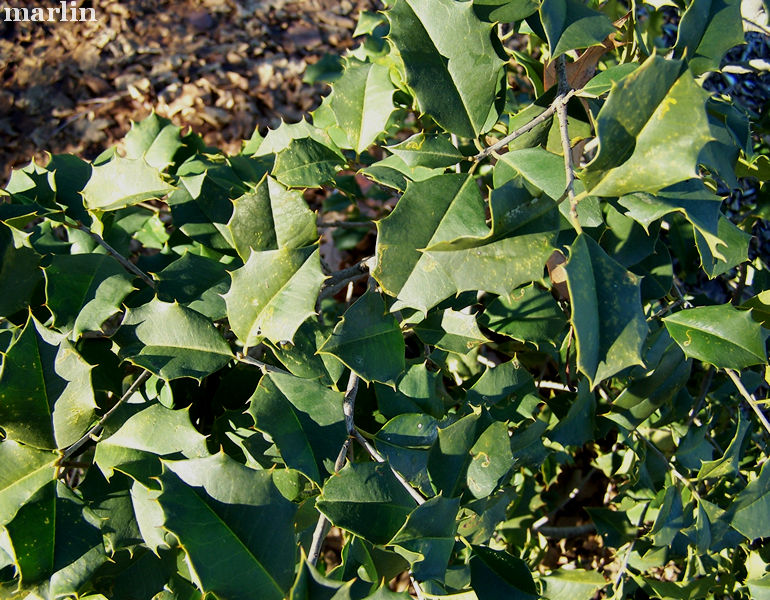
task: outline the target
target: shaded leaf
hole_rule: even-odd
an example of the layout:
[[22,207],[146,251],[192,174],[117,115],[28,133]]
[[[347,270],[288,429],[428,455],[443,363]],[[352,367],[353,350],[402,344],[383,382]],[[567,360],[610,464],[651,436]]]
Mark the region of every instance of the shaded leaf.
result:
[[414,326],[414,330],[420,340],[427,344],[452,352],[464,354],[484,343],[490,342],[481,332],[476,321],[476,315],[467,314],[449,309],[445,310],[433,312],[423,321]]
[[279,373],[269,373],[262,377],[258,387],[250,399],[248,412],[254,419],[257,429],[268,434],[276,445],[287,466],[298,470],[320,485],[325,475],[334,473],[333,466],[341,447],[347,436],[342,406],[344,395],[313,381]]
[[349,463],[338,473],[332,476],[326,483],[316,504],[317,508],[334,524],[376,544],[387,544],[404,525],[415,504],[413,499],[397,480],[386,463]]
[[221,453],[207,458],[164,463],[164,471],[159,479],[163,490],[157,500],[165,515],[164,527],[178,538],[187,555],[194,580],[202,590],[212,592],[223,598],[242,599],[262,598],[281,600],[293,581],[295,551],[293,524],[296,507],[283,498],[273,482],[271,472],[251,470]]
[[[414,509],[403,526],[390,542],[396,549],[403,548],[406,552],[406,558],[410,560],[411,570],[418,581],[432,580],[442,581],[455,543],[456,525],[455,521],[459,508],[460,498],[448,499],[438,496],[428,500],[422,505]],[[419,556],[412,559],[415,554]]]
[[155,298],[150,303],[128,310],[120,328],[113,338],[120,348],[120,356],[164,379],[171,380],[182,377],[200,379],[222,368],[233,356],[228,344],[209,319],[195,311],[175,303],[167,303]]
[[648,329],[641,307],[639,278],[609,257],[590,237],[582,233],[572,245],[569,259],[565,266],[570,297],[572,304],[572,321],[576,336],[578,368],[588,376],[592,389],[600,382],[627,367],[642,363],[641,351]]
[[734,0],[693,0],[682,16],[677,32],[677,39],[674,49],[674,57],[686,59],[689,67],[697,77],[707,71],[718,70],[722,57],[731,48],[744,43],[744,34],[741,16],[741,2]]
[[473,546],[473,555],[470,562],[472,586],[479,600],[497,600],[504,597],[514,600],[535,600],[538,596],[537,589],[527,566],[524,561],[504,551],[481,546]]
[[731,526],[750,540],[770,536],[770,468],[766,461],[762,467],[758,478],[750,482],[734,499],[731,508],[732,515]]
[[607,16],[600,12],[590,8],[578,0],[544,0],[540,7],[540,17],[546,34],[550,49],[551,60],[568,51],[601,44],[615,29]]
[[120,310],[122,301],[133,289],[132,278],[115,259],[108,255],[92,254],[79,254],[75,255],[56,255],[52,257],[49,266],[45,267],[47,305],[54,316],[54,327],[65,333],[72,332],[72,337],[77,338],[85,331],[100,331],[103,322]]
[[91,367],[61,335],[46,328],[30,315],[21,332],[5,354],[0,375],[0,423],[10,439],[40,448],[61,448],[75,442],[92,423],[96,406],[91,381]]
[[396,381],[405,369],[405,343],[396,319],[386,312],[385,304],[379,293],[367,292],[348,308],[340,322],[336,325],[332,334],[318,351],[335,356],[366,382],[377,381],[395,386]]

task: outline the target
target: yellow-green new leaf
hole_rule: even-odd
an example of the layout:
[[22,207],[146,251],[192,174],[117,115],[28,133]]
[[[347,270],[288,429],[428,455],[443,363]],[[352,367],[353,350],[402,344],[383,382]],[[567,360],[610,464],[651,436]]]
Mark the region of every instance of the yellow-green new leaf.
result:
[[257,345],[264,337],[275,343],[292,340],[297,330],[307,318],[314,314],[317,296],[324,277],[321,268],[318,248],[313,246],[298,249],[286,248],[264,251],[252,251],[248,261],[241,267],[231,272],[232,283],[229,291],[225,296],[228,318],[233,331],[246,347]]
[[598,196],[616,196],[639,191],[655,192],[670,185],[695,177],[699,155],[704,146],[712,139],[704,103],[709,95],[695,83],[691,72],[684,70],[681,60],[668,60],[654,54],[638,68],[614,85],[606,102],[597,116],[597,130],[599,149],[593,161],[586,166],[581,178],[590,194]]

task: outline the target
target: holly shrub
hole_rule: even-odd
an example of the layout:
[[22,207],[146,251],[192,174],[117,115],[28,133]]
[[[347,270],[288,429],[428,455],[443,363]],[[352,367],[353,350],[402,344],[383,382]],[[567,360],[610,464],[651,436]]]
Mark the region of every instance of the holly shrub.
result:
[[[0,350],[0,585],[5,598],[293,600],[388,598],[515,599],[770,597],[770,471],[764,408],[770,299],[768,258],[751,234],[768,214],[767,123],[728,95],[706,92],[727,51],[745,39],[738,0],[585,3],[581,0],[390,0],[382,13],[362,13],[356,33],[364,42],[343,56],[314,65],[307,80],[331,82],[331,91],[307,120],[253,135],[236,155],[226,155],[156,114],[134,125],[121,144],[88,161],[66,154],[13,171],[0,203]],[[756,201],[735,202],[751,187]]]

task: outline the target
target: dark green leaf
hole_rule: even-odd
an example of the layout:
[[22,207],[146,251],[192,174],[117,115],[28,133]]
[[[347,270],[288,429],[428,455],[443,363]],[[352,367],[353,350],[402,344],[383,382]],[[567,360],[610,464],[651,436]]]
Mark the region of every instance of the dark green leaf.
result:
[[199,313],[176,303],[167,303],[157,299],[135,309],[129,309],[114,339],[120,347],[121,357],[167,380],[185,377],[200,379],[220,369],[233,357],[230,347],[210,320]]
[[102,323],[120,310],[122,301],[134,288],[131,282],[132,278],[112,256],[98,254],[79,254],[75,255],[54,255],[49,265],[45,269],[47,305],[54,316],[54,327],[65,333],[71,332],[74,339],[88,331],[101,331]]
[[707,71],[713,71],[719,68],[721,59],[730,48],[744,43],[744,30],[741,18],[741,2],[736,0],[693,0],[682,16],[674,49],[674,57],[686,59],[689,67],[697,77]]
[[336,526],[343,528],[376,544],[387,544],[404,525],[415,504],[413,499],[397,480],[386,463],[371,463],[349,463],[339,473],[332,476],[326,483],[316,504],[317,508]]
[[609,257],[591,238],[582,233],[572,245],[569,259],[565,266],[572,308],[572,322],[575,329],[578,368],[589,377],[592,389],[600,382],[627,367],[642,363],[641,351],[648,329],[641,307],[639,278]]
[[479,437],[470,450],[471,458],[466,477],[468,489],[475,498],[482,498],[490,495],[513,466],[513,456],[511,450],[508,428],[505,423],[495,421]]
[[504,551],[481,546],[473,546],[473,555],[470,562],[471,570],[471,582],[479,600],[498,600],[502,598],[508,598],[512,600],[535,600],[538,596],[537,590],[531,574],[525,562]]
[[59,457],[56,453],[37,449],[9,440],[5,440],[0,443],[0,463],[4,466],[0,471],[0,524],[4,525],[11,521],[23,505],[45,484],[54,480],[56,476],[56,469],[55,464]]
[[91,367],[61,335],[46,328],[31,316],[5,356],[0,374],[0,423],[10,439],[40,448],[62,448],[76,441],[92,423],[96,404],[91,383]]
[[664,318],[666,328],[688,357],[692,357],[720,368],[728,368],[741,369],[747,366],[766,363],[765,340],[770,333],[753,320],[749,312],[736,309],[730,304],[716,306],[705,306],[687,309]]
[[546,34],[550,49],[551,60],[568,51],[601,44],[609,34],[613,33],[615,29],[608,17],[602,13],[588,7],[579,0],[544,0],[540,7],[540,17]]
[[[402,59],[406,73],[406,82],[414,91],[421,112],[429,114],[445,129],[460,136],[474,138],[492,127],[498,115],[494,105],[499,87],[504,64],[491,40],[494,25],[481,22],[474,14],[472,2],[460,3],[449,0],[397,0],[387,14],[391,27],[389,38]],[[456,32],[462,32],[461,44],[456,36]]]
[[332,182],[337,171],[343,163],[336,151],[322,144],[311,138],[292,139],[286,148],[277,153],[273,173],[276,179],[287,187],[320,187],[324,184]]
[[385,303],[379,293],[367,292],[349,308],[319,352],[330,354],[336,357],[366,382],[377,381],[395,386],[396,381],[405,369],[405,343],[396,319],[386,311]]
[[188,557],[192,576],[202,590],[212,592],[222,598],[249,600],[255,598],[282,600],[293,580],[295,551],[293,521],[296,508],[281,495],[273,482],[271,472],[253,470],[239,464],[221,453],[208,458],[164,463],[164,471],[160,478],[162,493],[157,499],[165,516],[165,528],[178,538]]
[[446,135],[426,135],[421,132],[412,136],[396,145],[388,146],[386,148],[401,159],[410,167],[444,168],[454,165],[464,158],[462,153],[454,146]]
[[269,373],[262,377],[259,386],[251,398],[248,411],[254,419],[258,430],[267,433],[276,445],[287,466],[298,470],[320,485],[326,473],[332,474],[334,462],[347,435],[342,407],[343,394],[329,389],[316,382],[280,373]]

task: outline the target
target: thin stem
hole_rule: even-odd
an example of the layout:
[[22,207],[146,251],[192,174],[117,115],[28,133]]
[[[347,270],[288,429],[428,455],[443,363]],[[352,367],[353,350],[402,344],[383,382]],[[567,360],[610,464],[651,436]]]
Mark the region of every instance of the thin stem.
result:
[[587,524],[572,526],[543,526],[536,530],[546,537],[556,539],[567,539],[582,536],[594,532],[596,529],[594,523],[587,523]]
[[[494,152],[506,146],[512,141],[518,137],[526,133],[547,120],[557,111],[557,103],[555,100],[545,111],[526,124],[516,130],[471,158],[473,161],[477,162],[482,160]],[[577,92],[571,89],[560,101],[566,102]]]
[[571,90],[566,73],[566,57],[562,55],[557,58],[555,67],[558,81],[558,95],[554,102],[557,114],[564,158],[566,181],[566,192],[570,202],[570,219],[578,234],[582,233],[582,228],[578,220],[577,207],[578,202],[574,193],[574,185],[575,175],[572,157],[572,152],[568,127],[567,102],[567,95]]
[[289,372],[279,367],[274,366],[254,358],[242,353],[238,353],[236,357],[239,361],[259,368],[264,373],[272,372],[274,373],[289,374]]
[[133,263],[119,253],[113,248],[99,235],[91,230],[83,224],[78,223],[75,228],[87,234],[102,247],[126,269],[142,279],[147,284],[154,289],[156,286],[156,282]]
[[[369,454],[376,462],[383,463],[387,462],[385,459],[363,435],[357,430],[353,434],[354,438],[364,447]],[[402,486],[416,502],[419,506],[425,503],[425,499],[407,482],[401,474],[396,471],[393,467],[389,465],[392,472]]]
[[366,257],[354,265],[331,274],[324,282],[319,295],[319,300],[328,297],[332,296],[345,287],[349,282],[357,280],[367,274],[369,268],[368,262],[372,257]]
[[77,453],[79,449],[89,441],[97,437],[103,429],[104,425],[115,412],[127,399],[131,397],[138,388],[150,377],[151,373],[145,370],[131,385],[125,393],[111,409],[104,414],[97,424],[93,426],[90,430],[74,443],[64,450],[59,460],[59,464],[67,460]]
[[[357,393],[359,382],[359,378],[352,370],[348,379],[347,387],[343,401],[343,411],[345,418],[346,428],[348,435],[337,457],[334,468],[335,474],[343,468],[350,447],[351,439],[355,431],[354,417],[355,400]],[[320,555],[322,546],[328,532],[330,526],[330,522],[323,514],[319,514],[319,516],[313,536],[308,557],[308,561],[315,566]]]
[[732,369],[725,369],[727,374],[733,382],[741,395],[746,401],[755,413],[766,430],[770,435],[770,422],[762,411],[759,405],[759,401],[751,394],[748,391],[743,384],[737,372]]
[[417,581],[412,573],[410,571],[409,575],[412,586],[418,599],[419,600],[425,600],[426,598],[422,589],[420,585]]

